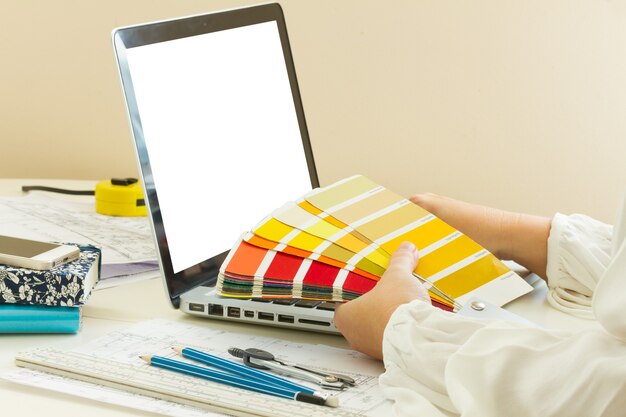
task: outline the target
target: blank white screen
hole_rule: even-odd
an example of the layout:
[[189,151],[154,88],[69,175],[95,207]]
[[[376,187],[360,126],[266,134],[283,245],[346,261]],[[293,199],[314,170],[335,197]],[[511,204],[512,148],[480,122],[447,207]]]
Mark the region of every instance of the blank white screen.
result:
[[127,58],[173,266],[176,273],[229,249],[241,233],[251,228],[274,209],[310,190],[311,183],[276,22],[264,23],[128,49]]

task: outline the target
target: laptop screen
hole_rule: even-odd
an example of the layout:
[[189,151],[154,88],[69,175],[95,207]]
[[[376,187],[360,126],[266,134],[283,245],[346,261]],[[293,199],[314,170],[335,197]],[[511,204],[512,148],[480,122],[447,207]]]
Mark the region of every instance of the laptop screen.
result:
[[180,294],[198,285],[213,283],[226,252],[243,233],[284,202],[298,197],[318,184],[282,13],[278,5],[273,4],[120,29],[114,31],[114,40],[148,204],[169,294],[174,304]]

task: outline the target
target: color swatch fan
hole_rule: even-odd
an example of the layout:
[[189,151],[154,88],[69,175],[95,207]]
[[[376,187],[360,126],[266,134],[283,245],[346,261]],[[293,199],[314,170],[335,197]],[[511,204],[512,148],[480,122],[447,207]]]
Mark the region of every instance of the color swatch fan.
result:
[[421,257],[413,275],[427,286],[434,304],[449,310],[456,310],[467,299],[475,296],[500,306],[532,290],[527,283],[490,253],[468,237],[417,205],[358,174],[326,187],[316,189],[295,202],[289,202],[264,219],[250,231],[243,234],[233,247],[221,268],[217,285],[218,292],[227,297],[305,299],[335,301],[349,301],[373,288],[386,269],[391,255],[403,241],[411,241],[418,249]]

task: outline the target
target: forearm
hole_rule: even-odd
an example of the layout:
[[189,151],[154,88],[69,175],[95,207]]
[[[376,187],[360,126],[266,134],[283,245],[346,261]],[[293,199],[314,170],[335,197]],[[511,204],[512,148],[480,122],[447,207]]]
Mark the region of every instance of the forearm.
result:
[[551,220],[546,218],[510,212],[464,202],[432,194],[420,194],[410,197],[412,201],[432,213],[471,238],[501,259],[512,260],[544,278],[546,274],[547,250],[547,240],[550,232]]
[[503,253],[503,259],[509,259],[521,265],[545,279],[546,279],[547,253],[547,244],[551,226],[551,219],[543,217],[516,213],[509,213],[509,224],[502,228],[503,240],[507,242],[508,250]]

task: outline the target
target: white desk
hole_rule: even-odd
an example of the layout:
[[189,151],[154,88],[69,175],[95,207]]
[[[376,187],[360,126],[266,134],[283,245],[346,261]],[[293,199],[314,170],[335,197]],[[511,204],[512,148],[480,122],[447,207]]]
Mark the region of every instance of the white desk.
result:
[[[16,352],[37,346],[50,345],[67,348],[83,344],[109,332],[143,320],[161,318],[189,322],[217,329],[228,329],[243,333],[279,338],[296,342],[319,343],[337,347],[348,347],[342,337],[267,327],[229,323],[192,317],[171,308],[167,300],[160,280],[155,279],[98,291],[93,294],[84,308],[84,319],[82,331],[76,335],[0,335],[0,373],[15,368],[13,361]],[[83,415],[92,417],[103,416],[126,416],[149,415],[143,412],[121,407],[112,406],[68,395],[64,395],[0,381],[0,408],[2,415],[75,416]],[[507,308],[520,315],[548,327],[572,329],[598,326],[595,322],[576,319],[550,308],[545,300],[546,287],[542,280],[536,279],[533,284],[535,291],[511,303]],[[92,189],[95,181],[28,180],[2,179],[0,183],[0,196],[21,196],[21,185],[44,185],[77,189]],[[75,198],[88,199],[93,197],[61,196],[57,198]]]

